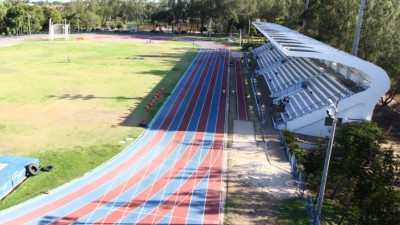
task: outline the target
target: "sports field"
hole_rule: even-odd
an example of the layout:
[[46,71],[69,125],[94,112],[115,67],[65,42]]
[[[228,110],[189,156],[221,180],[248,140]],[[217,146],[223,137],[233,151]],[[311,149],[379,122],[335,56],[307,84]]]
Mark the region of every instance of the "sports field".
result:
[[[53,187],[79,176],[103,162],[121,150],[144,130],[136,125],[143,119],[148,122],[156,112],[197,53],[197,49],[193,49],[192,43],[188,43],[168,40],[154,40],[150,45],[146,39],[132,38],[89,36],[88,40],[52,41],[43,40],[29,41],[0,48],[0,154],[8,154],[38,157],[43,165],[55,164],[55,171],[28,179],[18,190],[2,202],[1,208],[6,207],[8,198],[18,202],[27,196],[40,194],[41,190]],[[155,105],[148,113],[142,109],[162,86],[165,90]],[[112,127],[123,119],[128,117],[123,126]],[[20,190],[24,190],[28,192],[19,196]],[[68,174],[60,169],[71,169]],[[43,179],[48,180],[47,184],[43,185]],[[127,141],[124,146],[121,140]]]
[[[76,146],[86,147],[94,145],[115,143],[133,131],[130,127],[120,127],[116,129],[110,129],[111,125],[131,107],[135,105],[142,97],[146,97],[164,77],[177,76],[183,72],[187,65],[177,65],[185,53],[192,48],[188,43],[167,41],[154,44],[127,42],[71,41],[58,41],[50,42],[42,40],[21,43],[13,46],[0,48],[0,112],[0,153],[18,154]],[[193,57],[185,57],[187,63]],[[72,62],[66,61],[69,55]]]

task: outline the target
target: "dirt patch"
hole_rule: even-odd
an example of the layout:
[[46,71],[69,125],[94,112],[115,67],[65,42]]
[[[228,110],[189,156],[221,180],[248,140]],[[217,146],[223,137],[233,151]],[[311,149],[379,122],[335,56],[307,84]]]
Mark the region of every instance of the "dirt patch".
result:
[[[229,152],[229,172],[228,193],[228,197],[226,205],[226,213],[225,224],[236,224],[240,225],[261,224],[276,224],[276,217],[277,201],[273,194],[269,193],[267,185],[269,182],[268,178],[264,176],[266,171],[261,164],[252,165],[252,161],[259,162],[259,157],[255,156],[245,155],[242,153]],[[248,171],[246,170],[252,168]]]
[[242,225],[259,224],[278,224],[277,213],[281,200],[296,196],[297,191],[295,183],[290,173],[290,166],[280,150],[279,140],[273,139],[277,134],[270,135],[267,144],[257,144],[255,138],[255,131],[253,121],[241,121],[235,120],[233,123],[233,141],[231,150],[229,148],[227,168],[228,166],[227,192],[226,213],[225,224],[238,224]]
[[45,39],[43,35],[38,36],[36,35],[32,35],[34,36],[26,37],[20,37],[2,38],[0,41],[0,47],[3,47],[13,45],[22,42],[30,40],[34,40]]
[[0,117],[3,121],[12,121],[14,122],[4,124],[3,137],[0,141],[0,152],[16,153],[22,150],[35,149],[46,149],[50,146],[57,146],[61,148],[65,148],[69,146],[79,146],[81,143],[90,144],[104,143],[101,141],[112,134],[106,131],[110,129],[110,125],[116,121],[120,112],[111,110],[102,110],[98,107],[98,103],[94,100],[90,102],[82,100],[81,101],[60,100],[50,103],[43,107],[39,105],[25,105],[19,106],[2,104],[0,109],[3,113]]
[[[375,108],[372,120],[384,131],[388,138],[388,143],[384,147],[392,147],[394,151],[395,156],[400,159],[400,112],[392,107],[399,103],[394,102],[392,106],[385,106],[377,105]],[[399,98],[394,100],[400,100]]]
[[90,34],[92,35],[87,35],[88,38],[92,40],[107,41],[111,42],[115,41],[122,42],[145,43],[150,45],[153,44],[157,44],[165,41],[170,39],[172,38],[166,37],[161,37],[145,35],[110,35]]

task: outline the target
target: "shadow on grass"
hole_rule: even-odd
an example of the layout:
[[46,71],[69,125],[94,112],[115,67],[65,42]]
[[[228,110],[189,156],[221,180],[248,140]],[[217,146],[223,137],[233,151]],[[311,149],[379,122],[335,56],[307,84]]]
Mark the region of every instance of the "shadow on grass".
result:
[[[189,66],[194,59],[198,52],[189,51],[184,54],[181,58],[170,71],[152,70],[144,73],[147,74],[153,74],[163,76],[163,79],[148,93],[143,93],[147,95],[140,99],[140,103],[128,114],[126,118],[119,126],[132,127],[138,127],[143,120],[148,124],[156,114],[166,100]],[[151,100],[161,88],[165,88],[163,92],[158,99],[153,105],[150,110],[146,112],[144,108]]]
[[[278,216],[280,224],[299,225],[307,225],[311,222],[307,215],[305,207],[306,203],[302,200],[297,198],[291,198],[284,201],[280,203],[278,212]],[[321,214],[322,215],[321,224],[328,225],[335,225],[338,223],[339,219],[338,215],[335,212],[335,203],[327,198],[324,202]]]
[[302,200],[295,198],[291,198],[281,202],[279,206],[279,210],[277,211],[279,223],[281,224],[300,225],[309,225],[310,223],[307,216],[305,208],[305,204]]
[[139,97],[128,97],[122,96],[110,97],[106,97],[91,95],[77,95],[66,94],[59,96],[53,95],[49,95],[46,97],[50,98],[54,98],[71,100],[82,100],[101,99],[114,99],[118,101],[135,100],[140,100],[143,98]]
[[142,98],[140,97],[128,97],[122,96],[110,97],[106,97],[91,95],[75,95],[66,94],[58,96],[56,95],[49,95],[46,97],[51,98],[65,99],[72,100],[82,100],[101,99],[114,99],[118,101],[136,100],[140,100]]
[[[165,63],[169,65],[170,65],[177,62],[176,61],[177,59],[181,59],[187,55],[183,56],[179,53],[160,53],[162,54],[152,55],[137,55],[129,57],[119,58],[117,59],[130,60],[140,60],[153,59],[160,60]],[[173,50],[182,50],[186,51],[189,49],[184,49],[176,48]],[[168,71],[164,71],[164,75],[166,72]]]
[[323,206],[321,214],[321,224],[328,225],[336,225],[340,221],[340,217],[337,215],[335,207],[335,202],[329,199],[325,199],[323,203]]
[[[141,121],[146,121],[147,124],[152,119],[164,102],[169,96],[175,86],[187,69],[197,54],[197,51],[188,50],[175,65],[170,71],[158,70],[153,70],[142,72],[142,74],[151,75],[161,76],[164,78],[149,92],[143,93],[143,97],[114,96],[106,96],[84,95],[75,95],[69,94],[59,95],[48,95],[47,98],[53,98],[71,100],[82,100],[103,99],[107,99],[119,101],[119,102],[131,100],[137,100],[138,102],[134,109],[127,114],[123,121],[117,126],[134,127],[140,127]],[[144,111],[144,108],[151,100],[161,88],[164,88],[164,92],[160,96],[158,100],[148,112]],[[163,57],[170,57],[166,53]],[[178,53],[177,56],[171,56],[174,57],[178,57]],[[160,56],[154,56],[157,57],[162,57]]]

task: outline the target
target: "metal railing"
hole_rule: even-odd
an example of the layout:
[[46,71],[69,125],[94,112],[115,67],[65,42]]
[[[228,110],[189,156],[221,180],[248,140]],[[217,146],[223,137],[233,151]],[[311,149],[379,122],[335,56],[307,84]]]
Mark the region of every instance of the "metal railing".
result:
[[297,184],[297,189],[299,196],[299,198],[305,202],[305,209],[309,220],[311,224],[316,225],[320,225],[320,220],[318,216],[317,211],[312,200],[312,198],[309,194],[305,195],[306,187],[306,183],[304,179],[302,174],[298,168],[297,163],[297,159],[296,159],[294,151],[291,154],[290,150],[287,145],[282,131],[279,132],[279,137],[282,148],[286,157],[290,164],[291,168],[291,173],[294,180],[296,180]]
[[259,95],[258,95],[256,86],[254,81],[255,77],[251,70],[251,69],[248,63],[247,53],[248,52],[244,51],[244,60],[246,64],[246,66],[250,75],[250,79],[253,91],[253,95],[254,95],[257,107],[257,112],[258,110],[259,117],[263,124],[263,128],[265,126],[265,122],[264,117],[262,110],[261,101]]

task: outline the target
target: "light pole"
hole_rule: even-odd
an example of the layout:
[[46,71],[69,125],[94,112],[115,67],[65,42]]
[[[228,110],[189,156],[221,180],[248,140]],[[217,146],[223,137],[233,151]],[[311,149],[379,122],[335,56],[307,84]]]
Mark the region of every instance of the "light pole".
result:
[[77,25],[78,31],[78,35],[79,33],[79,29],[80,31],[79,24],[79,15],[80,14],[76,15],[77,21],[77,23],[78,27]]
[[27,15],[28,25],[28,32],[30,36],[31,34],[30,21],[30,19],[31,15],[29,14]]
[[363,21],[363,17],[364,13],[366,0],[361,0],[358,17],[358,23],[357,23],[355,35],[353,43],[352,51],[352,55],[357,56],[358,54],[358,50],[360,38],[362,25]]
[[331,107],[326,110],[327,113],[329,118],[333,119],[332,123],[332,127],[331,134],[329,141],[325,159],[324,167],[321,180],[320,188],[318,196],[317,207],[317,214],[320,219],[321,212],[324,196],[328,172],[332,149],[336,127],[337,122],[336,113],[338,112],[337,105],[336,107],[332,101],[333,100],[328,99],[329,102],[330,100],[330,106]]

